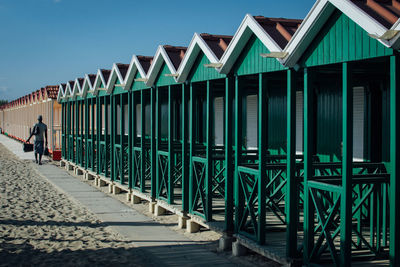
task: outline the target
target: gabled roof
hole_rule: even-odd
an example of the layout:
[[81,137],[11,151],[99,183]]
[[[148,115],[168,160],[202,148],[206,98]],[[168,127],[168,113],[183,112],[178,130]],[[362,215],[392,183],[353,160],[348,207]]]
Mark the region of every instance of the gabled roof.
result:
[[[60,102],[62,98],[66,97],[65,96],[66,88],[66,84],[61,84],[60,83],[59,88],[57,96],[57,101]],[[31,99],[31,97],[28,98]]]
[[75,81],[73,89],[72,97],[75,97],[82,94],[84,80],[86,79],[83,78],[77,78]]
[[125,83],[125,77],[127,73],[129,66],[129,64],[115,63],[114,63],[112,68],[111,73],[106,86],[108,94],[112,92],[116,83],[118,79],[122,85],[123,84]]
[[73,95],[73,91],[75,83],[75,81],[71,81],[67,82],[67,85],[65,95],[68,97],[72,97]]
[[203,33],[201,34],[195,33],[193,37],[182,61],[177,72],[179,75],[177,79],[178,82],[184,82],[187,78],[194,63],[201,50],[211,63],[218,63],[220,58],[227,48],[233,37],[234,36],[218,35],[214,35]]
[[294,34],[296,30],[300,25],[302,21],[296,19],[270,18],[259,16],[254,17],[247,13],[225,52],[220,59],[220,63],[222,63],[220,70],[221,73],[226,74],[230,71],[250,37],[254,34],[265,46],[270,52],[282,52],[288,42]]
[[94,74],[85,74],[84,82],[82,88],[82,97],[86,97],[86,96],[89,91],[93,91],[93,86],[96,79],[96,75]]
[[125,85],[124,89],[127,90],[131,87],[133,82],[134,82],[134,78],[136,74],[138,71],[141,78],[146,78],[147,72],[149,69],[153,59],[153,57],[141,56],[139,56],[133,55],[125,78]]
[[102,83],[104,85],[102,86],[107,86],[108,81],[111,71],[112,70],[100,69],[97,72],[97,74],[94,85],[93,86],[93,93],[96,94],[97,94],[99,88]]
[[283,63],[289,67],[293,67],[329,18],[332,13],[337,9],[339,10],[362,28],[369,34],[374,37],[385,46],[395,48],[400,47],[399,35],[398,32],[392,32],[393,36],[385,36],[389,30],[400,30],[399,22],[400,12],[400,3],[395,0],[317,0],[312,8],[287,46],[285,50],[288,54]]
[[[171,74],[176,74],[176,70],[177,70],[181,62],[184,57],[187,47],[182,47],[166,45],[160,45],[157,50],[147,75],[147,80],[146,85],[150,87],[154,84],[156,78],[164,62],[165,62],[170,71]],[[178,80],[174,76],[175,81]]]

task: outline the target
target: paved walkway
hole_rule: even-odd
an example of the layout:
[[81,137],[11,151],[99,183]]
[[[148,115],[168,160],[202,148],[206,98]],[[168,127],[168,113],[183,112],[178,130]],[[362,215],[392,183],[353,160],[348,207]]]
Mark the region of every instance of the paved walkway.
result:
[[[138,247],[142,248],[154,258],[154,263],[158,266],[203,266],[212,264],[222,266],[233,266],[237,264],[231,262],[226,258],[218,255],[206,249],[199,244],[172,230],[156,222],[132,209],[115,199],[82,182],[78,179],[70,175],[67,171],[50,164],[34,165],[40,174],[58,189],[64,193],[73,201],[84,206],[93,213],[103,222],[109,225],[112,229],[131,241]],[[22,149],[22,144],[1,134],[0,136],[0,142],[21,159],[34,159],[33,152],[24,153]]]

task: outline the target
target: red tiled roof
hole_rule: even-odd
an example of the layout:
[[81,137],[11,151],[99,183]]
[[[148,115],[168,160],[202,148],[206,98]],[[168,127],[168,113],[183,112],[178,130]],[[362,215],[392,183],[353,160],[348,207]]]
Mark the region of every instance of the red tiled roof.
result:
[[260,16],[254,16],[254,18],[260,25],[275,41],[282,49],[286,46],[302,22],[302,20],[295,19],[277,18],[271,18]]
[[[125,80],[125,77],[129,68],[129,64],[126,64],[118,63],[116,64],[121,74],[123,79]],[[120,81],[121,83],[124,81]]]
[[47,96],[47,97],[52,99],[56,99],[58,95],[59,86],[57,85],[53,86],[49,85],[51,86],[46,86]]
[[227,48],[233,37],[234,36],[222,35],[214,35],[206,33],[204,33],[200,34],[200,35],[214,53],[219,60]]
[[183,47],[167,45],[165,45],[163,46],[167,54],[175,68],[177,70],[181,62],[184,57],[187,47]]
[[147,74],[148,71],[150,67],[153,60],[153,57],[147,56],[137,56],[138,59],[142,67],[146,74]]
[[400,15],[400,2],[397,0],[351,0],[352,2],[369,15],[384,26],[390,29],[394,23],[399,19]]

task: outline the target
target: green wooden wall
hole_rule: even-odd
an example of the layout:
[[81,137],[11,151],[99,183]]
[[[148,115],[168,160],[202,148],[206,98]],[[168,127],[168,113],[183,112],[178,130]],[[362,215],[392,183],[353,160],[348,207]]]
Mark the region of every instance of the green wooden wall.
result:
[[155,85],[158,86],[162,86],[176,84],[174,77],[166,76],[165,75],[165,74],[169,74],[171,73],[168,67],[164,62],[155,80]]
[[260,54],[270,52],[258,38],[253,34],[247,43],[237,60],[233,68],[233,72],[238,75],[242,75],[255,74],[265,72],[269,72],[281,70],[285,69],[280,63],[277,59],[271,58],[263,58]]
[[376,40],[368,36],[367,32],[337,9],[331,16],[302,56],[299,65],[308,67],[312,66],[328,64],[365,59],[390,55],[394,52],[384,46]]
[[[140,90],[148,88],[145,83],[146,82],[137,82],[133,81],[133,82],[130,89],[134,91]],[[136,71],[134,78],[135,79],[141,78],[145,78],[146,77],[141,77],[140,73],[138,72],[140,71]]]
[[[116,86],[114,86],[112,94],[113,93],[114,95],[119,94],[126,92],[128,92],[122,88],[124,87]],[[116,85],[122,84],[121,83],[120,81],[117,77],[117,80],[115,84]]]
[[187,79],[192,82],[211,80],[216,79],[223,78],[226,76],[219,73],[214,69],[216,68],[208,68],[203,65],[206,64],[210,64],[210,62],[203,52],[201,51],[198,55],[195,62],[192,67]]

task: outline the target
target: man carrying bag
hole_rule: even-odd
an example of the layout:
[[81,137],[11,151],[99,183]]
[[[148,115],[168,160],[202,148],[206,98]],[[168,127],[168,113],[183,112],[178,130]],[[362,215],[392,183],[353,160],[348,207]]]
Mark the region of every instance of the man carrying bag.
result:
[[[41,161],[43,153],[44,153],[44,139],[45,141],[46,148],[48,143],[47,141],[47,125],[43,123],[42,122],[42,115],[38,115],[38,121],[39,122],[34,125],[33,130],[30,135],[26,142],[29,142],[30,138],[34,135],[35,136],[34,147],[35,152],[34,152],[36,164],[42,165]],[[38,153],[39,155],[39,160],[38,157]]]

